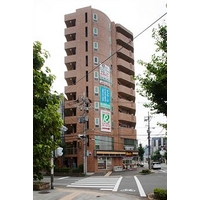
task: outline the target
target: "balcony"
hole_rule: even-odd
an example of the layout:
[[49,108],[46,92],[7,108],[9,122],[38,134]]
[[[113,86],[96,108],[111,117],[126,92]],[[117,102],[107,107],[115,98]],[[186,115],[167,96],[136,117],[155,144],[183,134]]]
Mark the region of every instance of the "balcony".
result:
[[119,121],[124,122],[124,123],[129,122],[133,123],[133,125],[130,124],[129,126],[134,126],[132,127],[136,126],[134,125],[136,122],[136,117],[133,115],[128,114],[119,112]]
[[70,71],[65,71],[64,74],[65,80],[71,78],[76,77],[77,70],[76,72],[76,70],[72,70]]
[[118,71],[118,82],[119,82],[123,85],[127,87],[132,88],[134,89],[135,87],[135,81],[133,80],[133,76],[131,75],[126,74],[122,72]]
[[123,137],[126,138],[136,139],[136,130],[132,127],[119,127],[118,134],[119,132],[119,136],[123,138]]
[[127,99],[127,100],[135,102],[135,90],[133,88],[129,88],[122,85],[118,85],[118,95],[120,98]]
[[76,85],[76,70],[72,70],[70,71],[66,71],[64,75],[65,76],[65,80],[66,80],[68,86],[75,85]]
[[76,70],[76,62],[68,62],[70,63],[65,63],[66,67],[67,67],[67,71],[74,70]]
[[76,46],[75,48],[73,44],[69,44],[68,42],[66,43],[65,44],[65,49],[67,56],[76,55]]
[[133,40],[133,36],[132,32],[131,32],[120,24],[116,24],[116,31],[122,34],[128,38],[131,38],[129,39]]
[[75,15],[73,12],[71,15],[67,14],[69,15],[65,15],[65,20],[64,18],[66,26],[67,28],[76,26],[76,21],[75,16],[76,12]]
[[129,112],[130,114],[134,114],[135,116],[136,107],[135,103],[134,103],[130,101],[126,101],[128,100],[118,98],[118,103],[119,109],[125,110]]
[[74,27],[70,27],[72,28],[66,28],[64,32],[66,40],[69,41],[77,40],[76,39],[76,28]]
[[67,101],[69,101],[67,102],[76,100],[76,92],[68,92],[70,93],[66,92],[65,94],[67,97]]
[[[75,93],[73,85],[69,86],[65,86],[65,94],[68,93]],[[70,100],[69,98],[68,100]]]
[[77,55],[72,55],[68,56],[65,56],[65,57],[64,60],[65,58],[64,62],[67,63],[74,63],[77,59]]
[[123,51],[118,51],[120,52],[117,52],[117,57],[123,59],[128,62],[133,64],[134,66],[134,59],[128,55],[126,55],[126,53],[121,52]]
[[117,62],[118,70],[123,71],[125,73],[130,75],[134,75],[134,67],[132,63],[128,62],[123,59],[119,58],[117,58]]
[[64,122],[66,125],[69,124],[73,124],[78,122],[77,116],[70,116],[66,117],[65,115]]
[[118,32],[116,34],[116,40],[117,40],[119,44],[132,51],[133,53],[133,41],[129,38],[128,38],[122,34]]
[[[129,59],[130,59],[134,60],[133,59],[134,56],[132,51],[125,48],[121,48],[124,46],[118,45],[117,46],[117,50],[119,50],[118,53],[121,53],[129,57]],[[134,61],[130,62],[132,63]],[[124,57],[125,57],[125,56],[124,55]],[[125,58],[125,60],[126,60],[126,59]]]
[[130,88],[122,85],[118,85],[118,92],[121,93],[125,94],[126,95],[127,94],[133,96],[135,96],[135,92],[133,88]]

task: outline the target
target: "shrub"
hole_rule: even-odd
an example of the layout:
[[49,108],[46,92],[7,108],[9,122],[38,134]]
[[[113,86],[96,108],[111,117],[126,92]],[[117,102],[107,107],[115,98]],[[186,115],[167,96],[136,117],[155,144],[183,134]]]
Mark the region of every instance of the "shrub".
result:
[[64,167],[55,167],[54,170],[56,172],[64,172],[69,173],[70,172],[70,168]]
[[83,165],[82,164],[78,166],[78,168],[73,169],[72,172],[75,173],[82,173],[83,171]]
[[148,169],[144,169],[140,172],[143,174],[148,174],[152,172]]
[[166,189],[156,188],[154,190],[154,198],[158,200],[167,200],[167,190]]

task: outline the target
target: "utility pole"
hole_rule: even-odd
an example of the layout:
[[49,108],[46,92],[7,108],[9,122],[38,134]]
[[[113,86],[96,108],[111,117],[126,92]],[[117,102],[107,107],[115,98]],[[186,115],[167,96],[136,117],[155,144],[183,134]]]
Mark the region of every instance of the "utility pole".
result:
[[148,115],[147,118],[145,117],[144,121],[147,121],[148,123],[148,127],[147,131],[148,135],[148,164],[150,170],[151,168],[151,159],[150,144],[150,132],[151,134],[150,127],[150,116],[148,111]]
[[[54,189],[53,183],[54,181],[54,153],[55,152],[51,151],[51,189]],[[54,139],[53,134],[51,137],[51,138],[53,142],[53,137]]]
[[83,109],[83,115],[79,117],[79,123],[83,123],[83,135],[78,134],[80,135],[77,137],[80,139],[83,139],[83,148],[84,146],[83,151],[83,172],[86,176],[87,172],[87,146],[86,148],[87,144],[86,142],[87,138],[86,131],[87,127],[87,123],[89,119],[87,115],[86,114],[86,113],[89,109],[90,108],[89,104],[91,103],[91,100],[85,97],[85,94],[83,94],[83,96],[77,101],[80,102],[81,102],[82,106],[79,106],[82,111]]
[[148,113],[148,131],[147,129],[148,137],[148,165],[150,170],[151,168],[151,161],[150,148],[150,132],[151,134],[150,127],[150,120],[149,111]]

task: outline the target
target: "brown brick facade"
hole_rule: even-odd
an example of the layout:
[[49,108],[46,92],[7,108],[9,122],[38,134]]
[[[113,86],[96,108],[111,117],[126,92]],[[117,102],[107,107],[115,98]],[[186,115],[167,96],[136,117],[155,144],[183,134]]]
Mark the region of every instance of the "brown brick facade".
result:
[[[114,166],[122,166],[124,161],[125,163],[137,159],[137,144],[135,127],[136,123],[135,88],[135,83],[132,77],[134,74],[134,59],[133,36],[131,32],[121,25],[113,23],[102,11],[88,7],[77,9],[75,13],[68,14],[63,17],[66,25],[64,32],[66,39],[64,46],[66,53],[64,60],[66,67],[64,75],[66,81],[65,92],[67,99],[65,102],[65,125],[68,129],[65,135],[65,141],[67,144],[66,153],[63,159],[63,164],[70,167],[77,167],[83,163],[84,139],[78,139],[78,134],[84,135],[84,123],[79,123],[79,118],[84,112],[84,108],[88,107],[85,113],[89,120],[85,122],[87,139],[85,147],[91,155],[87,155],[87,172],[107,171],[112,170]],[[91,100],[84,106],[82,99]],[[103,115],[106,123],[102,124],[103,120]],[[110,129],[107,131],[106,126]]]

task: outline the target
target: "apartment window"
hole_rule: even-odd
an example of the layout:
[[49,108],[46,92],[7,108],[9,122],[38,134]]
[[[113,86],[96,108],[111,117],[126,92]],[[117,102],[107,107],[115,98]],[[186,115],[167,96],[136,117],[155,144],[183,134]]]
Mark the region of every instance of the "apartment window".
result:
[[85,51],[88,52],[88,41],[85,41]]
[[99,127],[99,118],[95,118],[95,127]]
[[99,93],[99,87],[98,86],[94,86],[94,92],[97,97]]
[[88,86],[86,86],[86,97],[88,97]]
[[94,102],[94,106],[96,111],[100,110],[99,109],[99,102]]
[[93,21],[96,22],[98,21],[98,15],[94,13],[93,14]]
[[88,82],[88,71],[86,71],[86,82]]
[[88,18],[87,11],[85,14],[85,23],[87,23]]
[[88,65],[88,56],[85,57],[86,61],[85,59],[86,63],[85,63],[87,67]]
[[99,75],[98,71],[94,71],[94,78],[95,80],[99,80]]
[[93,60],[95,65],[98,65],[99,61],[98,62],[98,57],[94,56]]
[[97,145],[99,149],[102,150],[114,150],[114,139],[112,137],[104,136],[95,136],[95,148]]
[[93,42],[93,48],[96,52],[98,49],[98,42]]
[[98,35],[98,28],[95,28],[94,26],[93,31],[93,35],[96,36]]
[[85,27],[85,37],[88,37],[88,27]]

